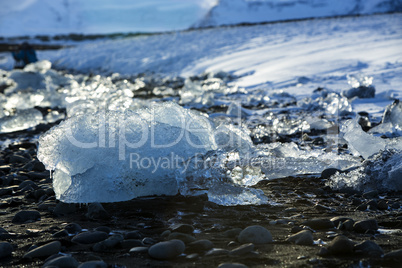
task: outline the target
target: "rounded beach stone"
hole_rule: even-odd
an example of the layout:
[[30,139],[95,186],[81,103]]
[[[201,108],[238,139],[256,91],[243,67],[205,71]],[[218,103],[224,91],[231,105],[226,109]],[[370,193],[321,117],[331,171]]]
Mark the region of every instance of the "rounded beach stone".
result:
[[0,259],[11,256],[13,251],[13,247],[7,242],[1,242],[0,245]]
[[12,223],[22,223],[31,222],[35,221],[40,220],[40,213],[37,211],[21,211],[17,213],[12,220]]
[[79,265],[79,262],[74,258],[70,256],[61,256],[52,259],[46,262],[43,266],[44,268],[49,267],[57,267],[62,268],[67,267],[71,268],[80,266]]
[[160,242],[152,246],[148,249],[148,254],[153,258],[163,260],[171,259],[176,257],[183,253],[185,249],[185,245],[183,241],[175,239],[172,240],[163,242]]
[[238,241],[243,244],[249,243],[258,244],[264,244],[269,243],[273,241],[271,233],[265,228],[261,226],[257,225],[253,225],[255,226],[250,226],[241,231],[239,235],[238,236]]
[[308,230],[303,230],[291,236],[287,239],[287,241],[292,242],[298,245],[313,245],[314,242],[312,232]]
[[355,243],[351,240],[344,236],[337,236],[330,242],[328,248],[328,252],[333,255],[352,254],[354,250],[354,245]]
[[67,225],[63,228],[70,234],[76,234],[82,231],[82,227],[79,224],[75,223],[71,223]]
[[38,247],[24,254],[23,258],[38,258],[52,256],[50,255],[56,254],[60,251],[61,247],[61,243],[58,241],[54,241]]
[[188,250],[192,252],[206,251],[212,249],[214,245],[210,240],[202,239],[203,240],[199,240],[189,243],[188,246]]
[[170,228],[172,231],[173,232],[177,232],[181,233],[192,234],[194,231],[194,227],[192,225],[186,224],[176,224],[178,225],[174,225]]
[[380,246],[374,242],[369,240],[368,240],[354,246],[354,248],[355,252],[363,254],[367,256],[373,256],[378,257],[382,256],[384,252]]
[[353,227],[353,228],[356,232],[363,233],[367,232],[368,231],[376,231],[378,228],[378,224],[376,220],[375,219],[371,219],[369,220],[365,220],[356,222]]
[[93,232],[87,232],[81,233],[73,237],[72,242],[78,243],[81,244],[90,244],[99,242],[104,240],[108,238],[108,234],[104,233],[106,232],[95,231]]

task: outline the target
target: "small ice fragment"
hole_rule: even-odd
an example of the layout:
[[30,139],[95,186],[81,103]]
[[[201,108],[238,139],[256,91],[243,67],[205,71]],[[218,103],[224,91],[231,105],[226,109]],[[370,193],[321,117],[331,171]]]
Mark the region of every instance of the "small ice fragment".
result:
[[57,111],[52,111],[45,116],[45,120],[49,123],[53,123],[58,121],[59,120],[63,120],[65,118],[65,114],[63,113],[61,113]]
[[358,118],[354,118],[345,122],[341,129],[341,133],[343,133],[343,137],[348,143],[350,148],[355,154],[359,154],[366,159],[370,156],[380,151],[381,150],[385,149],[386,145],[386,141],[379,137],[375,137],[363,131],[358,123]]
[[399,100],[395,100],[394,103],[391,104],[386,107],[382,120],[381,124],[373,128],[368,131],[369,133],[380,134],[384,135],[388,137],[395,137],[402,136],[402,104]]
[[42,114],[39,110],[35,109],[27,109],[25,110],[21,110],[17,111],[14,115],[0,118],[0,133],[8,133],[27,129],[31,127],[33,127],[43,122],[43,118]]
[[375,96],[375,90],[374,86],[372,86],[373,77],[366,76],[360,73],[359,74],[351,75],[348,74],[347,77],[348,83],[353,87],[349,89],[342,92],[343,96],[347,97],[349,99],[354,97],[363,98],[374,98]]
[[42,60],[34,63],[31,63],[25,66],[23,70],[26,72],[35,72],[44,73],[49,70],[51,69],[51,65],[52,65],[50,61],[46,60]]
[[11,93],[20,90],[24,90],[29,88],[34,89],[46,89],[46,80],[44,75],[40,73],[34,72],[28,72],[17,70],[13,70],[8,78],[12,79],[16,84],[16,86],[8,88],[5,92],[6,94]]
[[366,87],[368,87],[372,85],[373,77],[367,76],[361,73],[357,73],[359,74],[348,74],[347,76],[348,84],[354,88],[357,88],[361,86]]

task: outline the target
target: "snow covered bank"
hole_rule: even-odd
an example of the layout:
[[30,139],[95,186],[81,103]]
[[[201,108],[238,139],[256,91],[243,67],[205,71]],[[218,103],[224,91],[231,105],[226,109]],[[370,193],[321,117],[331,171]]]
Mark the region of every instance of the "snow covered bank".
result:
[[[327,87],[339,92],[349,88],[345,75],[363,72],[372,77],[378,95],[386,99],[390,94],[397,98],[401,96],[402,80],[402,69],[400,48],[402,44],[402,32],[401,28],[402,14],[393,15],[380,15],[358,18],[349,18],[307,21],[258,26],[215,29],[177,33],[115,41],[97,42],[59,51],[39,52],[39,59],[49,59],[58,68],[74,69],[82,72],[134,74],[145,72],[152,72],[170,75],[180,75],[186,77],[206,71],[211,72],[226,71],[242,78],[236,80],[235,85],[248,88],[262,88],[266,90],[281,89],[298,96],[307,96],[318,87]],[[353,104],[357,110],[368,109],[372,111],[382,109],[391,102],[387,101],[359,100]],[[11,68],[13,59],[7,54],[1,68]]]
[[402,12],[402,0],[366,0],[362,1],[342,0],[310,0],[306,1],[292,0],[219,0],[217,5],[213,7],[203,19],[195,24],[194,27],[207,27],[225,25],[232,25],[242,23],[251,23],[268,22],[290,20],[310,18],[331,17],[337,16],[356,15],[395,12]]

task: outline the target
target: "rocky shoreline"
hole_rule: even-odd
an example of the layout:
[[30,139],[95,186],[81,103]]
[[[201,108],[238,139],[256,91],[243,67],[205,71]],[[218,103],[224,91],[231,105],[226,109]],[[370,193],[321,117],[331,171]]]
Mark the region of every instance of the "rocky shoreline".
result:
[[183,196],[138,198],[130,201],[117,203],[67,204],[56,201],[48,173],[36,158],[36,143],[22,142],[10,146],[0,153],[1,195],[0,262],[1,267],[267,267],[400,267],[402,260],[402,230],[401,193],[380,194],[376,191],[362,193],[355,191],[335,191],[325,185],[325,172],[320,176],[300,176],[259,182],[255,187],[262,190],[272,203],[264,205],[224,207],[208,201],[206,196],[188,197]]

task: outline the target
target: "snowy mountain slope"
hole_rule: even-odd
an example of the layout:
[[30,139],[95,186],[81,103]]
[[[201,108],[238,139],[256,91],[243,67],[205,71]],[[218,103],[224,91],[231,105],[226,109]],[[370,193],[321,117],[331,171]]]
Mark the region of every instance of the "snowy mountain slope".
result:
[[122,32],[145,32],[166,31],[186,29],[205,15],[208,10],[214,5],[215,0],[150,0],[144,1],[116,0],[112,1],[104,0],[1,0],[0,4],[0,36],[7,37],[11,36],[67,34],[72,33],[96,34]]
[[402,11],[402,0],[335,0],[270,0],[219,0],[218,4],[212,8],[202,20],[193,25],[193,27],[206,27],[224,25],[229,25],[243,23],[252,23],[278,21],[319,17],[328,17],[350,15],[356,15],[395,12]]
[[[371,112],[381,112],[390,101],[387,97],[402,98],[402,30],[401,26],[402,14],[392,14],[330,19],[324,19],[241,27],[225,27],[184,32],[176,32],[152,36],[109,41],[97,41],[58,51],[38,51],[38,58],[49,59],[56,68],[74,69],[86,73],[110,74],[115,72],[130,75],[146,72],[151,72],[164,75],[178,75],[186,77],[206,71],[210,72],[225,71],[241,77],[231,85],[243,87],[249,90],[261,90],[268,91],[281,89],[301,98],[308,95],[318,87],[325,87],[340,92],[350,87],[347,83],[346,75],[360,73],[373,76],[377,94],[383,98],[381,101],[365,100],[354,102],[355,108]],[[11,69],[14,64],[10,54],[4,53],[0,68]]]
[[[222,70],[240,76],[232,85],[246,88],[250,90],[274,90],[281,89],[302,98],[318,87],[325,87],[339,92],[348,88],[346,74],[363,73],[374,77],[373,83],[379,95],[386,98],[380,102],[369,100],[354,104],[365,110],[372,112],[381,112],[390,101],[386,96],[402,97],[402,30],[401,26],[402,14],[393,14],[351,18],[327,19],[244,27],[233,27],[171,33],[167,34],[113,41],[98,41],[88,44],[83,44],[73,48],[56,51],[38,51],[38,58],[52,60],[54,67],[72,69],[87,73],[91,72],[107,74],[115,72],[129,75],[146,72],[152,72],[165,75],[180,75],[186,77],[206,71],[218,72]],[[12,68],[13,61],[9,54],[4,54],[6,59],[0,67],[6,69]]]

